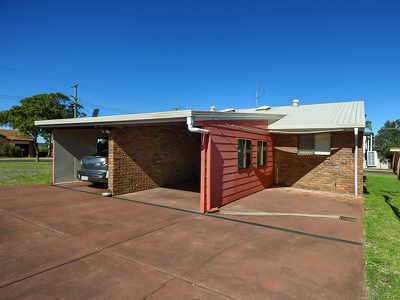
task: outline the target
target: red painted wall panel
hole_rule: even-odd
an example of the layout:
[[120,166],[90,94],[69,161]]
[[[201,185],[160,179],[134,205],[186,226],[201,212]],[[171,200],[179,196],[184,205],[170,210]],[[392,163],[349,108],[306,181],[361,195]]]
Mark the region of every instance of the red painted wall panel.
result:
[[[202,168],[204,168],[204,174],[209,175],[203,180],[202,187],[202,208],[206,211],[219,207],[261,190],[272,185],[273,181],[273,148],[271,136],[266,132],[267,126],[267,121],[205,121],[197,124],[211,132],[204,138],[202,148],[204,152],[202,156]],[[238,169],[238,139],[251,140],[251,167],[247,169]],[[267,141],[267,163],[265,166],[257,167],[257,141]]]

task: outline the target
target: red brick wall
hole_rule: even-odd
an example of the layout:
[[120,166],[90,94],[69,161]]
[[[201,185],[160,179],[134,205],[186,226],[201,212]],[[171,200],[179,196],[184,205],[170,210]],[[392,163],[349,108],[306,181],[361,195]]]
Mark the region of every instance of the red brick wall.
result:
[[109,189],[112,191],[113,195],[117,195],[169,185],[190,180],[197,180],[199,183],[200,169],[200,135],[188,132],[186,124],[178,124],[174,124],[154,125],[111,128],[109,145],[110,149],[109,158]]
[[[331,156],[319,156],[311,155],[307,156],[301,155],[297,155],[297,135],[273,135],[274,149],[274,181],[277,186],[292,186],[307,189],[336,192],[341,193],[354,193],[354,131],[347,131],[345,132],[331,132]],[[358,193],[362,196],[363,188],[362,130],[360,131],[358,145]]]

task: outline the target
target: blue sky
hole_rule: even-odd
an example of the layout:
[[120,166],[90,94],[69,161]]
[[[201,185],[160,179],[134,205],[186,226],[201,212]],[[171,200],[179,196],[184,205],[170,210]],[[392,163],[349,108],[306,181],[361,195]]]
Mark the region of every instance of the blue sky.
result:
[[398,106],[400,94],[400,4],[393,1],[202,1],[0,1],[0,111],[16,104],[20,98],[40,93],[61,92],[71,96],[71,84],[78,82],[81,101],[89,113],[98,105],[101,115],[171,110],[175,108],[188,109],[207,109],[211,105],[216,105],[217,109],[255,107],[254,92],[256,81],[266,91],[261,94],[260,105],[289,105],[294,97],[300,99],[302,104],[342,101],[362,100],[366,102],[367,119],[372,120],[375,131],[386,121],[400,118]]

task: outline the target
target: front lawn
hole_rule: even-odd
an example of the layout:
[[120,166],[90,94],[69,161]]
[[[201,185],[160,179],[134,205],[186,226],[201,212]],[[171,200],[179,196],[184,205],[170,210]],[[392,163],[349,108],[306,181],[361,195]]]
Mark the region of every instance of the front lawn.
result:
[[0,162],[0,186],[9,185],[50,185],[52,182],[52,162]]
[[365,257],[368,294],[368,299],[399,299],[400,295],[400,189],[400,182],[394,175],[383,175],[367,174],[365,183],[366,189],[365,194],[365,224],[366,240]]

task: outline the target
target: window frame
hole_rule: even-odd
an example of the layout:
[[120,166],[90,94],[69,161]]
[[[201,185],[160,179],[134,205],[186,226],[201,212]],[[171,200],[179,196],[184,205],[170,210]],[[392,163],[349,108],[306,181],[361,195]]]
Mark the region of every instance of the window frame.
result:
[[[265,167],[267,164],[267,142],[262,140],[258,140],[260,141],[257,141],[257,167]],[[262,158],[262,161],[260,161],[260,158]],[[261,143],[261,148],[260,146]]]
[[[299,134],[297,140],[297,150],[298,155],[315,155],[315,134]],[[312,141],[312,147],[310,148],[301,148],[301,138],[305,138],[307,135]]]
[[252,142],[251,140],[243,139],[238,139],[237,146],[238,157],[237,160],[238,169],[241,170],[247,169],[251,168],[252,152]]
[[[330,156],[331,154],[331,133],[329,132],[325,132],[323,133],[301,134],[297,134],[297,154],[301,156]],[[305,148],[301,149],[300,146],[301,143],[300,138],[307,136],[312,136],[312,140],[313,144],[312,148],[308,149]]]

